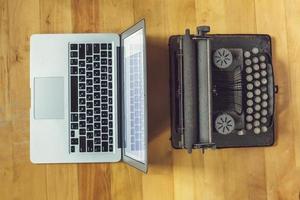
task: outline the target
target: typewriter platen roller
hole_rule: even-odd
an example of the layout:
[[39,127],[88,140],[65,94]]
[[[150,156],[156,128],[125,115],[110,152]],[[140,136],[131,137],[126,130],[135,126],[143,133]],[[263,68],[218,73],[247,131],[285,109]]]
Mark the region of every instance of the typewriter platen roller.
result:
[[247,147],[256,146],[269,146],[274,143],[275,97],[274,95],[277,91],[277,86],[274,85],[274,77],[272,65],[271,42],[270,35],[258,34],[207,34],[209,31],[209,27],[203,26],[197,29],[197,35],[191,35],[188,29],[184,35],[171,36],[169,40],[170,64],[171,116],[171,140],[173,148],[186,148],[190,153],[192,149],[201,148]]

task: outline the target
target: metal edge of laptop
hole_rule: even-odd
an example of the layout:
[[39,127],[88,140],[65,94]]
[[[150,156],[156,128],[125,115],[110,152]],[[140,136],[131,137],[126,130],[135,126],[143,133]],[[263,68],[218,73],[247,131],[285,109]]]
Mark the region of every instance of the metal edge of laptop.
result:
[[143,70],[144,76],[144,110],[144,131],[145,159],[145,163],[143,163],[134,159],[130,157],[125,154],[125,147],[126,133],[124,120],[125,122],[124,107],[124,85],[123,83],[122,94],[122,138],[123,142],[122,157],[123,161],[136,168],[146,173],[148,169],[148,132],[147,101],[147,70],[146,49],[146,38],[145,19],[142,19],[134,25],[129,28],[122,33],[120,34],[121,50],[121,64],[120,66],[122,70],[122,77],[121,81],[124,81],[124,48],[124,39],[136,32],[142,29],[143,29],[143,60],[144,66]]

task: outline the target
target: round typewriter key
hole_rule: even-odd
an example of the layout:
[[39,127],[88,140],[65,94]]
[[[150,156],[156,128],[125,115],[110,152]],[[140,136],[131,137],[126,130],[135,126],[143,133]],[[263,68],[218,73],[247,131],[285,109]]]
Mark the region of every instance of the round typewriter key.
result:
[[255,74],[254,72],[254,77],[255,79],[259,79],[260,77],[260,75],[257,71]]
[[259,89],[255,89],[254,93],[256,94],[254,95],[260,95],[261,94],[261,90]]
[[261,105],[262,105],[263,108],[266,108],[268,105],[267,101],[262,101]]
[[267,111],[266,109],[262,109],[261,114],[262,116],[266,116],[268,112]]
[[262,78],[261,81],[262,84],[267,84],[267,79],[266,78]]
[[260,134],[261,131],[260,128],[256,127],[257,128],[253,128],[255,129],[253,130],[255,134]]
[[255,119],[260,119],[261,115],[260,117],[260,113],[255,113],[254,116]]
[[247,67],[246,69],[246,73],[250,74],[252,72],[252,68],[251,67]]
[[254,126],[256,127],[260,126],[260,122],[257,120],[256,119],[253,123]]
[[261,106],[258,104],[254,106],[254,108],[256,111],[260,111],[261,110]]
[[266,126],[262,126],[261,128],[262,132],[267,132],[267,127]]
[[240,130],[236,133],[239,135],[245,135],[245,131],[244,130]]
[[252,128],[252,124],[248,123],[246,125],[246,129],[249,130],[253,129]]
[[249,106],[253,106],[253,101],[251,100],[247,100],[247,105]]
[[263,101],[264,100],[267,100],[268,98],[268,96],[265,92],[262,96]]
[[250,59],[246,59],[245,62],[245,63],[247,66],[251,65],[251,60]]
[[252,90],[253,89],[253,85],[254,84],[251,83],[247,84],[247,88],[248,90]]
[[255,47],[255,48],[252,49],[252,53],[255,54],[257,54],[259,51],[259,49]]
[[253,80],[253,76],[249,74],[249,75],[246,76],[246,80],[249,82],[251,82]]
[[258,64],[254,64],[253,67],[253,69],[257,71],[258,69],[259,71],[259,65]]
[[259,58],[260,61],[263,62],[264,62],[266,58],[265,57],[264,55],[261,55]]
[[253,96],[253,92],[249,91],[251,92],[247,92],[247,98],[253,98],[254,94]]
[[259,61],[257,57],[253,57],[252,60],[253,63],[258,63],[258,61]]
[[249,58],[251,54],[249,51],[245,51],[244,53],[244,57]]
[[265,77],[267,74],[266,70],[262,70],[261,72],[261,76]]
[[248,107],[246,110],[247,115],[248,114],[252,114],[253,112],[253,108],[252,107]]
[[254,100],[256,103],[260,103],[261,101],[261,97],[257,96],[256,96]]
[[255,87],[259,87],[261,84],[261,82],[257,80],[255,81],[254,82]]
[[262,117],[261,119],[261,123],[263,123],[263,124],[267,123],[267,118],[266,117]]
[[266,69],[266,63],[261,63],[260,65],[261,69]]
[[253,120],[253,116],[251,115],[247,115],[246,118],[247,123],[248,122],[252,122]]
[[235,128],[235,122],[232,116],[228,114],[224,113],[219,115],[218,115],[216,119],[215,120],[215,129],[216,129],[218,133],[225,135],[230,134]]

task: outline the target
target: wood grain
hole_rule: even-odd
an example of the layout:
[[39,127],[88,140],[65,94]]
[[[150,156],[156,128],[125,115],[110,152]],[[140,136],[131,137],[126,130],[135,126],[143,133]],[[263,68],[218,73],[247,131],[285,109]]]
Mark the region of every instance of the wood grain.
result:
[[[0,150],[0,199],[63,200],[71,199],[78,200],[102,199],[109,200],[174,200],[188,199],[201,200],[238,200],[283,199],[300,200],[300,135],[298,129],[300,121],[300,72],[299,68],[300,42],[300,0],[243,0],[184,0],[50,0],[0,0]],[[32,33],[110,32],[120,33],[135,22],[142,18],[146,18],[147,32],[149,115],[149,173],[145,175],[123,163],[100,164],[34,165],[29,162],[29,109],[30,105],[29,82],[29,38]],[[212,33],[269,33],[273,38],[273,61],[276,80],[280,88],[277,97],[276,145],[268,148],[248,148],[208,151],[204,154],[195,151],[190,155],[183,151],[173,150],[170,145],[169,88],[168,37],[175,34],[182,34],[185,28],[190,28],[194,32],[197,25],[206,24],[211,26]]]

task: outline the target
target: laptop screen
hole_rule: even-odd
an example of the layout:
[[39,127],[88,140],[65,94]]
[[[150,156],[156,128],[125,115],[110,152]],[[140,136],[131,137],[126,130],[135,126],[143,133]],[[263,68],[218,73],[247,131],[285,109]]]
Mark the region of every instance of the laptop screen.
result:
[[124,126],[125,138],[124,155],[138,162],[145,164],[147,161],[147,134],[146,125],[147,121],[146,117],[147,113],[146,102],[146,80],[145,73],[146,69],[145,56],[145,38],[144,27],[140,27],[139,29],[134,30],[123,39],[123,54],[124,58],[123,62],[124,82],[124,96],[123,94],[124,102]]

